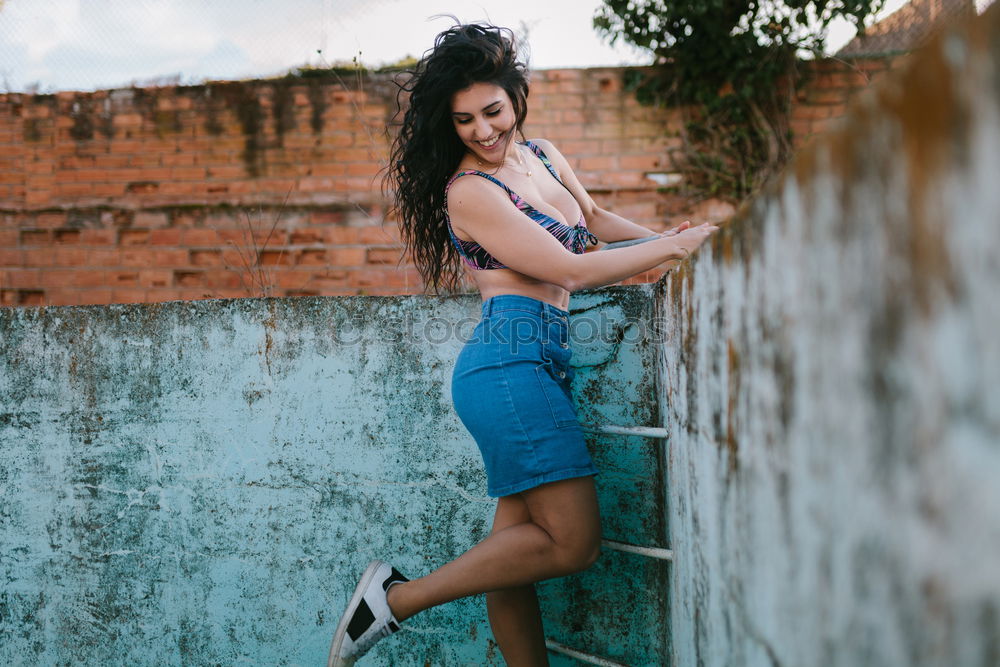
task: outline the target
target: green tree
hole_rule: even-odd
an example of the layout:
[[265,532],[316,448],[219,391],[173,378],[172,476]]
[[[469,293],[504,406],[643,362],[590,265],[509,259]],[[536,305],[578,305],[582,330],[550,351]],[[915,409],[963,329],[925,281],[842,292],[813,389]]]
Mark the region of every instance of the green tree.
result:
[[865,21],[881,8],[884,0],[604,0],[594,19],[595,28],[612,43],[620,39],[655,55],[656,73],[632,81],[641,101],[679,105],[684,115],[684,157],[676,166],[686,174],[688,182],[701,194],[742,200],[785,163],[791,150],[788,122],[792,99],[799,77],[796,65],[799,57],[822,55],[829,24],[836,18],[845,18],[863,30]]

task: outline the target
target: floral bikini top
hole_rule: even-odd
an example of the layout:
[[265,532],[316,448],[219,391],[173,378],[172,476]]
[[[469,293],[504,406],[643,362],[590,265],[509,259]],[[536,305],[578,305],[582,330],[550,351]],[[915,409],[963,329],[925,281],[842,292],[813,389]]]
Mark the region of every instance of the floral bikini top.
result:
[[[539,211],[529,204],[502,182],[490,174],[476,170],[465,170],[454,175],[448,182],[445,188],[446,195],[452,184],[460,177],[471,174],[486,178],[505,190],[516,207],[554,236],[562,245],[575,254],[583,254],[587,244],[596,245],[599,240],[587,229],[582,213],[576,226],[571,227]],[[467,241],[460,239],[454,234],[447,213],[447,200],[446,202],[445,215],[451,240],[466,264],[475,270],[507,268],[475,241]],[[530,141],[526,141],[524,145],[531,149],[557,181],[565,187],[542,150]]]

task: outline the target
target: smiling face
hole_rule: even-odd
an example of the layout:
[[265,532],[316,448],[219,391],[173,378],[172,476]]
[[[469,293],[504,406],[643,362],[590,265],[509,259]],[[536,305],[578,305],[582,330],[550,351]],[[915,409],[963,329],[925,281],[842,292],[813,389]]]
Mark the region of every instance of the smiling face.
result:
[[453,123],[457,134],[466,147],[481,161],[496,164],[503,160],[511,145],[516,122],[516,115],[508,93],[501,87],[495,84],[479,82],[452,95],[451,107]]

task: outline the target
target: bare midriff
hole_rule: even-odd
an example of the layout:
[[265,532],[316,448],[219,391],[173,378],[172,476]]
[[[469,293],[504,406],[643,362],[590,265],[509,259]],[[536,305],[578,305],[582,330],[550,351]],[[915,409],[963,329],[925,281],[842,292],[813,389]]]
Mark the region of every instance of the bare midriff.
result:
[[568,310],[570,292],[557,285],[540,281],[510,269],[495,269],[479,271],[469,271],[478,287],[484,301],[494,296],[509,294],[520,295],[542,301],[562,310]]

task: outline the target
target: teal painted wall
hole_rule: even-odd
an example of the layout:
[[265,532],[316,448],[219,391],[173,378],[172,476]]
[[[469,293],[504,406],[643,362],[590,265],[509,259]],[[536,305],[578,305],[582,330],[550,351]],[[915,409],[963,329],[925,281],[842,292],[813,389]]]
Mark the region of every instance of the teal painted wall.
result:
[[[333,628],[359,573],[371,557],[387,558],[409,575],[419,575],[461,553],[487,533],[494,503],[486,497],[478,451],[450,408],[450,372],[459,348],[479,316],[477,298],[353,297],[183,302],[153,305],[1,310],[0,317],[0,597],[0,664],[322,665]],[[630,664],[659,664],[669,649],[665,566],[631,554],[607,553],[592,572],[541,587],[551,638]],[[575,389],[584,423],[656,424],[654,343],[647,326],[654,306],[650,286],[601,290],[574,296],[572,326],[578,371]],[[661,447],[656,441],[602,435],[592,439],[607,537],[637,545],[665,545]],[[490,636],[481,597],[445,605],[414,618],[405,632],[375,649],[370,664],[421,665],[503,664]]]

